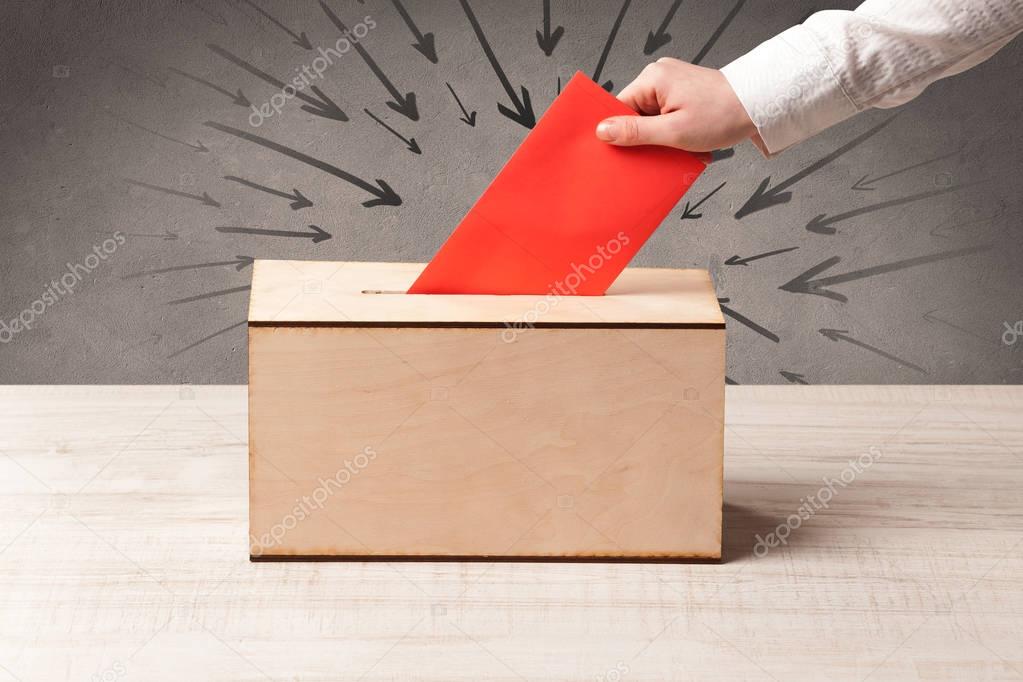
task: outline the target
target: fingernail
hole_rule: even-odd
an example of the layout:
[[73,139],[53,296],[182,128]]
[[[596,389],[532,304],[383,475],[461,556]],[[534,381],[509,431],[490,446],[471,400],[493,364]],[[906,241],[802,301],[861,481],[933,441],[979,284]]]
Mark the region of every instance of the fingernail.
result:
[[605,141],[612,142],[617,139],[619,132],[619,125],[614,120],[606,120],[598,124],[596,131],[597,137]]

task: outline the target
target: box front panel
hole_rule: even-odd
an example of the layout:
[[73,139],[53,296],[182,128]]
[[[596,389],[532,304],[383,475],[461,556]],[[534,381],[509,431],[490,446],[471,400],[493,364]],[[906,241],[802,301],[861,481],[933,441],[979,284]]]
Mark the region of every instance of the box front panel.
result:
[[259,327],[250,329],[250,539],[253,556],[317,555],[524,556],[718,556],[720,552],[724,352],[724,330],[598,329],[456,329]]

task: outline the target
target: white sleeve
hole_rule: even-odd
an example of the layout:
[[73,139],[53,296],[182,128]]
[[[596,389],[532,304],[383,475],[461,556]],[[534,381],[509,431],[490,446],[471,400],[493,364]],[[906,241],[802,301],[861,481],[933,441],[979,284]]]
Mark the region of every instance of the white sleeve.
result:
[[755,125],[767,154],[775,154],[869,107],[895,107],[916,97],[932,82],[961,72],[986,60],[1023,30],[1023,0],[866,0],[854,11],[831,10],[814,13],[804,22],[767,41],[721,69]]

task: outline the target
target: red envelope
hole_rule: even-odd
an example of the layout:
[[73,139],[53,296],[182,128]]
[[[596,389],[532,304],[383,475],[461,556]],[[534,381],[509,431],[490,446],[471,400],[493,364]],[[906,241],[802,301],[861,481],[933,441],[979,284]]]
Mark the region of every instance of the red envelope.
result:
[[602,295],[707,166],[711,156],[661,147],[615,147],[595,137],[596,124],[609,116],[637,114],[583,74],[577,72],[409,290],[409,294],[521,294]]

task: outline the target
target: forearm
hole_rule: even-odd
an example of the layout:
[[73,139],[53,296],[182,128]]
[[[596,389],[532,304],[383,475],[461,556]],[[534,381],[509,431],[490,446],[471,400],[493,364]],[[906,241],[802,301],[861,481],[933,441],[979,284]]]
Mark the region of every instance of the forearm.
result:
[[894,107],[912,99],[935,80],[956,74],[988,59],[1023,29],[1023,0],[868,0],[854,11],[823,11],[769,40],[721,70],[758,129],[765,153],[777,153],[869,107]]

